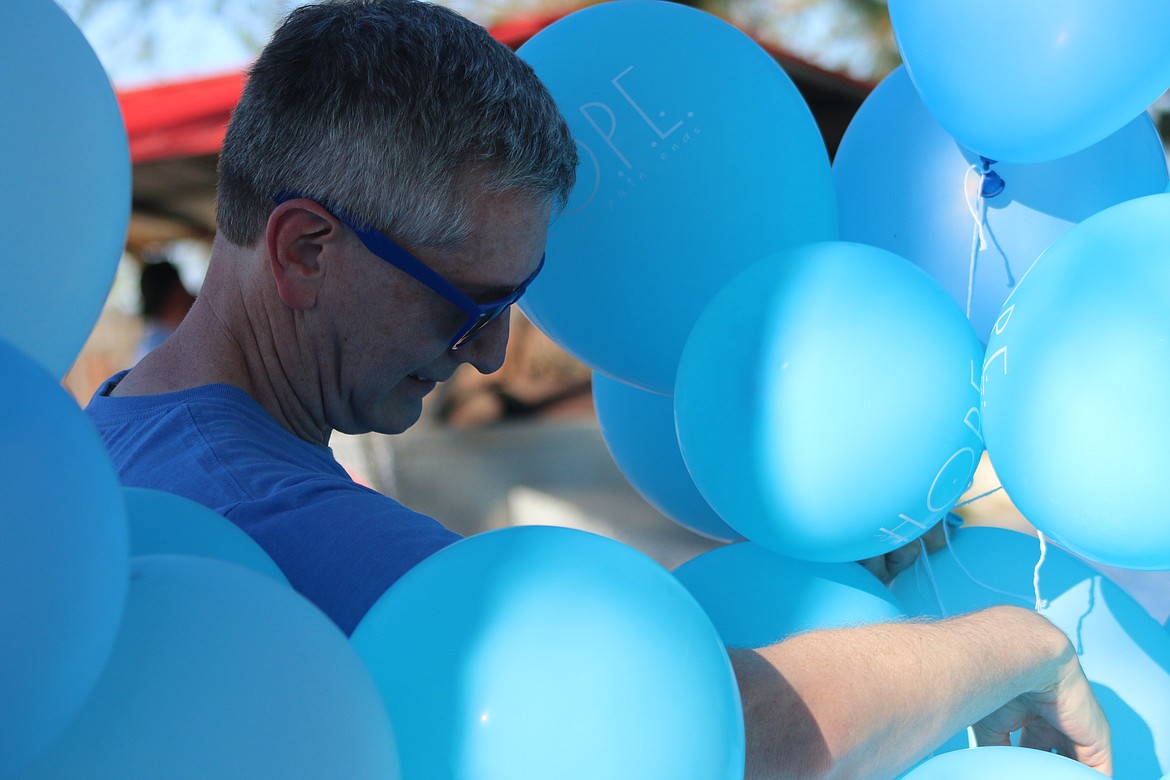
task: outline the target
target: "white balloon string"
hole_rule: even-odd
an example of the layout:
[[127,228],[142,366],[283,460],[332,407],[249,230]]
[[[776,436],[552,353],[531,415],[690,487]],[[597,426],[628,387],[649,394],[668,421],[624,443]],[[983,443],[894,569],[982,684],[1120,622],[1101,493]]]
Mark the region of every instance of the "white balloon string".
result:
[[[978,228],[981,222],[977,209],[977,204],[981,197],[982,189],[982,176],[977,165],[970,165],[964,174],[963,185],[964,200],[973,220]],[[978,187],[972,187],[971,182],[971,177],[973,173],[981,178]],[[986,248],[984,243],[980,248]],[[975,197],[973,201],[972,197],[973,193]]]
[[920,536],[919,541],[922,551],[919,557],[922,562],[939,608],[941,617],[948,617],[949,615],[942,598],[929,558],[929,553],[924,539]]
[[1001,256],[1003,257],[1005,274],[1007,278],[1007,285],[1009,289],[1016,287],[1017,282],[1011,270],[1010,261],[1006,254],[1003,253],[1002,248],[1000,248]]
[[975,584],[991,592],[1018,600],[1025,604],[1032,603],[1032,598],[996,588],[983,582],[977,578],[965,567],[952,545],[950,531],[944,520],[943,529],[947,547],[953,559],[962,572]]
[[[975,165],[971,165],[965,173],[963,182],[964,200],[975,224],[973,231],[966,304],[966,316],[970,319],[974,282],[979,252],[986,249],[986,238],[984,230],[984,226],[986,219],[986,207],[985,200],[982,195],[983,176]],[[975,187],[971,186],[971,173],[979,174],[979,180]],[[971,196],[975,194],[974,203]]]
[[1046,538],[1044,534],[1037,528],[1040,550],[1040,556],[1034,568],[1033,577],[1033,587],[1035,599],[1035,611],[1040,612],[1047,607],[1047,601],[1041,598],[1040,578],[1041,570],[1046,558],[1047,549]]
[[999,491],[1003,490],[1002,486],[998,486],[993,489],[974,497],[956,504],[953,508],[954,509],[960,508],[974,502],[987,497]]
[[1078,656],[1084,656],[1084,624],[1086,620],[1093,612],[1096,602],[1097,594],[1102,577],[1100,575],[1089,578],[1089,584],[1088,603],[1086,608],[1079,617],[1075,633],[1076,639],[1076,652]]

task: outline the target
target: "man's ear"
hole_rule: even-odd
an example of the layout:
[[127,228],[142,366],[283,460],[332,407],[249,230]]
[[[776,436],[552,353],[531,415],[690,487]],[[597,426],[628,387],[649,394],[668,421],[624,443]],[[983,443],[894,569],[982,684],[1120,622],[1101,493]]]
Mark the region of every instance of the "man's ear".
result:
[[266,239],[270,266],[279,296],[285,305],[297,310],[311,309],[315,304],[320,287],[324,280],[326,271],[326,257],[340,239],[340,224],[331,214],[314,201],[302,198],[286,201],[277,206],[271,214],[266,227]]

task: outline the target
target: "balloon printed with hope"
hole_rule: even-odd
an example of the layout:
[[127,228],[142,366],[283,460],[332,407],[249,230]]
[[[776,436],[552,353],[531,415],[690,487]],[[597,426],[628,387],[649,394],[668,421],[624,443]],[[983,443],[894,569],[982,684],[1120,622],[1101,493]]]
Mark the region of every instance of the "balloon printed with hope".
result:
[[1101,563],[1128,569],[1170,569],[1170,526],[1164,519],[1166,473],[1170,472],[1170,306],[1170,193],[1131,200],[1100,212],[1070,230],[1042,255],[1008,299],[989,341],[983,372],[983,421],[989,455],[1007,492],[1028,521],[1072,551]]
[[680,361],[675,399],[677,428],[683,457],[698,489],[725,522],[749,540],[787,556],[816,561],[855,561],[884,554],[917,538],[943,517],[968,487],[984,447],[980,432],[978,378],[983,349],[960,309],[931,277],[904,259],[876,247],[846,242],[819,242],[769,256],[739,275],[716,295],[695,326]]
[[812,114],[794,84],[769,54],[742,32],[712,15],[677,4],[649,0],[635,3],[609,3],[580,10],[540,32],[519,50],[550,90],[569,124],[580,156],[577,184],[565,211],[550,226],[547,264],[520,304],[526,315],[558,344],[596,370],[638,388],[670,395],[685,339],[708,299],[739,271],[768,254],[801,243],[836,238],[836,206],[827,152]]
[[[1046,163],[988,165],[952,138],[927,111],[903,67],[897,68],[870,94],[850,123],[832,164],[839,202],[841,239],[880,246],[902,256],[924,269],[940,282],[967,314],[981,340],[986,343],[1006,297],[1043,250],[1073,226],[1105,208],[1133,198],[1164,192],[1168,182],[1165,152],[1151,117],[1144,112],[1116,133],[1079,153]],[[981,177],[985,168],[991,171],[986,182]]]

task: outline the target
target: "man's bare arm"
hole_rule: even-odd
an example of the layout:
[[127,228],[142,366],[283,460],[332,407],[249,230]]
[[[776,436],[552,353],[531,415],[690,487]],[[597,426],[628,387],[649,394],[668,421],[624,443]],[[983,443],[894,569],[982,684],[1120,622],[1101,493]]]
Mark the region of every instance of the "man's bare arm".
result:
[[731,651],[744,705],[748,742],[747,779],[782,778],[895,778],[955,733],[973,724],[982,744],[1005,744],[1009,732],[1023,728],[1022,744],[1055,749],[1109,775],[1112,769],[1108,725],[1066,637],[1044,618],[1026,609],[999,607],[935,623],[910,622],[809,633],[757,651]]

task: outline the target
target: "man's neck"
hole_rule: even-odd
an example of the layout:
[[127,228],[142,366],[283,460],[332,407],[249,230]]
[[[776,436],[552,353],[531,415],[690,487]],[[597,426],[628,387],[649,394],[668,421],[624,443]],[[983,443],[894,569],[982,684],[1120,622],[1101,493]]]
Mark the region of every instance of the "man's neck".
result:
[[251,290],[247,280],[236,279],[233,271],[249,259],[236,257],[217,263],[214,259],[203,290],[178,329],[158,348],[142,359],[112,391],[111,396],[140,396],[173,392],[211,384],[226,384],[247,392],[284,427],[298,437],[317,444],[327,445],[331,431],[325,424],[323,410],[306,398],[300,389],[310,384],[299,376],[299,366],[290,366],[280,357],[284,351],[274,339],[273,317],[290,316],[288,311],[265,311],[265,304],[272,305],[273,300]]

